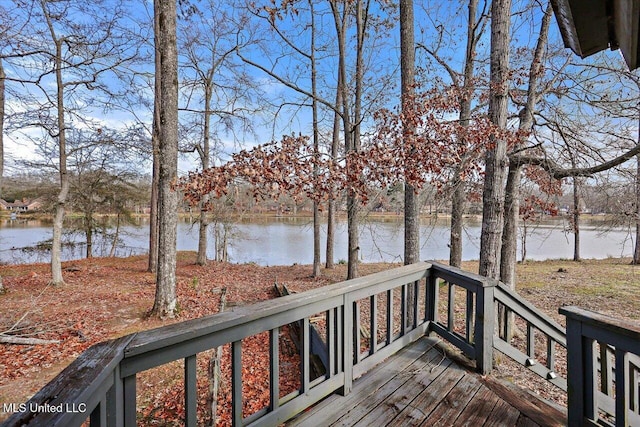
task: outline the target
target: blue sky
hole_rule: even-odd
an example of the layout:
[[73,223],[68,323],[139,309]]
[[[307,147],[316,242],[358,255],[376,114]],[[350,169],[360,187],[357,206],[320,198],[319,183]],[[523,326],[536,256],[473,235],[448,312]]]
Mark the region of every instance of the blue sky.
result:
[[[426,0],[416,3],[416,40],[433,47],[440,36],[443,44],[438,52],[460,71],[465,42],[466,8],[464,2]],[[398,82],[399,33],[397,24],[386,33],[372,33],[371,39],[377,45],[367,55],[369,87],[367,105],[389,107],[397,104],[399,88]],[[290,105],[279,110],[278,120],[273,118],[273,110],[252,113],[254,132],[237,132],[236,137],[221,129],[216,133],[224,152],[234,151],[239,147],[250,147],[293,132],[310,133],[311,123],[310,108]],[[240,25],[240,36],[246,38],[257,34],[267,45],[242,48],[245,55],[267,67],[274,67],[275,71],[309,90],[308,64],[300,57],[287,57],[275,34],[264,29],[264,21],[254,19]],[[324,96],[330,99],[336,82],[332,19],[328,14],[327,3],[323,2],[316,6],[318,28],[323,35],[318,35],[318,54],[324,56],[320,70]],[[283,99],[292,103],[308,103],[308,100],[256,69],[247,66],[243,71],[262,91],[263,101],[277,103]],[[529,17],[540,18],[540,7],[534,7],[515,16],[513,25],[514,37],[517,43],[532,46],[538,33],[537,18],[530,22]],[[121,129],[134,123],[137,119],[131,114],[122,110],[105,111],[95,106],[83,105],[82,114],[93,119],[99,124],[116,129]],[[291,40],[299,48],[308,52],[309,40],[308,28],[300,26],[308,15],[301,5],[297,15],[279,21],[279,27],[283,33],[291,34]],[[6,154],[9,160],[34,156],[33,147],[29,141],[16,133],[8,132],[6,136]],[[212,30],[214,31],[239,18],[237,9],[231,8],[233,3],[215,2],[219,14],[226,13],[226,20]],[[136,2],[129,2],[130,12],[148,25],[150,2],[145,3],[146,9]],[[235,69],[244,65],[234,56],[230,67],[221,71],[220,75],[226,86],[233,81]],[[129,90],[152,97],[147,78],[139,77]],[[179,165],[182,172],[194,169],[197,164],[193,156],[183,156]],[[444,82],[450,81],[437,66],[430,65],[427,80],[442,78]],[[138,106],[135,113],[149,125],[152,114],[146,109]],[[249,94],[237,103],[250,109],[257,95]],[[480,45],[480,58],[486,58],[489,42],[486,34]],[[550,35],[553,44],[559,43],[559,33],[554,21]],[[325,109],[322,114],[324,127],[330,128],[332,115]],[[20,71],[9,63],[5,67],[9,76],[19,76]],[[8,106],[15,112],[23,108],[9,95]],[[233,25],[226,25],[231,33],[221,35],[218,40],[229,37],[229,43],[234,42]],[[382,89],[375,85],[382,75],[392,76]],[[26,85],[14,84],[12,90],[38,92]],[[184,34],[195,31],[198,25],[196,19],[186,27]],[[152,72],[151,64],[135,66],[138,71]],[[428,66],[423,52],[418,51],[418,63]],[[607,52],[598,55],[613,58],[620,57],[618,52]],[[130,30],[136,29],[131,19],[122,22]],[[198,2],[201,12],[206,13],[206,1]],[[353,45],[351,40],[349,61],[353,61]],[[197,99],[192,97],[191,107],[197,108]],[[31,128],[26,134],[34,136],[37,131]],[[182,78],[189,76],[188,69],[183,69]],[[7,54],[12,48],[4,46],[2,53]],[[367,116],[364,123],[371,125],[371,117]],[[17,66],[24,65],[23,61],[12,61]],[[182,105],[187,106],[186,97],[182,97]],[[373,13],[382,13],[376,5]],[[516,2],[515,12],[522,2]],[[146,40],[148,49],[152,40]],[[181,117],[185,118],[189,115],[182,112]],[[212,22],[210,17],[203,22]],[[235,3],[236,8],[243,3]]]

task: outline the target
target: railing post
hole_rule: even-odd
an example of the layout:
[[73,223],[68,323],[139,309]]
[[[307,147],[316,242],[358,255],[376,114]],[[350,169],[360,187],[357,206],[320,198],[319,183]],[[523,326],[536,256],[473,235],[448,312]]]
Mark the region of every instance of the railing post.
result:
[[279,407],[279,392],[280,394],[279,383],[280,379],[279,374],[280,369],[279,352],[279,334],[280,328],[278,327],[269,331],[270,337],[270,381],[269,385],[270,389],[270,402],[269,407],[272,412]]
[[124,426],[135,426],[136,424],[137,413],[136,406],[136,375],[134,374],[123,378],[123,397],[124,403],[123,407],[124,417]]
[[354,301],[351,300],[349,294],[345,294],[343,298],[342,328],[342,334],[343,342],[341,355],[344,375],[344,384],[340,392],[341,395],[345,396],[351,392],[353,385],[353,370],[354,348],[354,340],[358,339],[357,335],[354,337],[354,327],[353,323],[354,315]]
[[106,408],[107,426],[112,427],[124,427],[124,410],[123,408],[124,404],[123,381],[120,377],[120,368],[118,364],[113,371],[113,380],[114,382],[112,386],[108,391],[106,397]]
[[[630,425],[629,420],[629,411],[628,413],[630,392],[629,371],[628,365],[629,361],[629,354],[625,351],[616,349],[615,354],[615,360],[617,381],[616,382],[616,405],[615,410],[616,422],[616,426],[626,426]],[[635,383],[632,387],[638,387]]]
[[196,355],[192,355],[184,359],[184,371],[185,379],[184,383],[185,395],[185,425],[189,427],[195,427],[197,423],[197,364]]
[[426,288],[426,320],[429,322],[436,322],[438,315],[438,304],[439,292],[438,279],[435,274],[432,266],[430,268],[426,278],[427,283]]
[[103,398],[91,413],[89,419],[89,423],[90,427],[103,427],[107,425],[106,420],[106,398]]
[[478,286],[476,294],[476,310],[474,334],[474,343],[476,354],[476,369],[483,374],[487,374],[492,371],[493,363],[493,341],[495,326],[495,314],[494,291],[497,281],[488,279]]
[[237,427],[242,426],[243,414],[243,406],[242,399],[243,395],[242,384],[242,341],[233,341],[231,347],[232,389],[232,426]]
[[566,329],[567,333],[567,385],[568,407],[568,425],[574,427],[581,426],[584,418],[584,403],[585,393],[583,371],[584,373],[583,357],[584,351],[582,333],[581,334],[582,323],[568,316]]
[[573,427],[583,426],[585,418],[593,420],[597,419],[597,404],[595,398],[595,376],[597,369],[597,361],[594,352],[595,340],[583,336],[582,321],[578,318],[573,316],[571,312],[561,308],[560,313],[566,315],[567,357],[567,385],[568,407],[568,426]]

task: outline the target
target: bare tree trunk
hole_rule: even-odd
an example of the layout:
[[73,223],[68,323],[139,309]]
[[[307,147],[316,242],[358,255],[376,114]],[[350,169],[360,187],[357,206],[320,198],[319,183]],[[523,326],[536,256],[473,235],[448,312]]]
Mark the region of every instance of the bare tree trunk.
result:
[[[402,113],[404,118],[403,129],[404,144],[408,147],[408,153],[414,152],[415,136],[416,130],[413,121],[415,98],[415,53],[413,0],[400,0],[400,50],[401,90]],[[405,266],[419,261],[420,243],[419,222],[419,196],[415,187],[405,183],[404,196],[404,260]]]
[[522,236],[521,239],[521,262],[525,264],[527,257],[527,245],[528,225],[525,219],[522,224],[523,230]]
[[[203,132],[203,143],[202,150],[199,152],[203,171],[209,168],[210,164],[210,131],[211,109],[211,102],[213,95],[213,80],[215,63],[208,73],[208,77],[205,83],[205,108]],[[205,196],[200,204],[199,233],[198,248],[196,264],[202,266],[206,265],[207,259],[207,232],[209,223],[205,209],[205,207],[209,200],[209,196]]]
[[152,313],[160,317],[173,317],[176,309],[176,245],[177,223],[177,192],[171,188],[177,177],[178,127],[178,85],[177,62],[176,23],[176,0],[156,0],[159,5],[159,20],[160,60],[161,88],[160,119],[159,164],[160,168],[159,181],[159,244],[155,302]]
[[[505,220],[502,239],[502,247],[500,273],[500,279],[512,289],[516,288],[517,238],[517,229],[520,205],[520,185],[522,170],[522,165],[510,165],[505,192]],[[540,31],[530,68],[526,103],[520,114],[519,130],[527,134],[532,130],[534,123],[534,110],[540,96],[539,85],[539,80],[542,74],[544,58],[547,42],[549,29],[553,12],[550,1],[541,22]],[[523,253],[526,253],[526,248],[523,248]]]
[[[356,49],[355,80],[355,93],[353,117],[353,121],[350,128],[351,134],[348,140],[350,143],[349,151],[359,152],[361,148],[362,97],[364,82],[364,41],[366,37],[366,17],[369,10],[363,10],[363,4],[362,0],[356,0],[355,20],[356,22],[356,36],[357,40]],[[352,193],[347,195],[348,235],[348,271],[347,280],[358,277],[358,268],[360,247],[359,246],[359,201],[356,196]],[[343,92],[343,100],[349,95],[345,92]],[[346,74],[343,74],[343,81],[346,82]],[[346,115],[348,115],[348,109],[346,109]]]
[[[638,265],[640,264],[640,154],[636,156],[637,166],[635,181],[636,205],[636,216],[635,220],[636,234],[635,248],[633,258],[633,264]],[[640,144],[640,137],[639,142]],[[640,129],[639,132],[640,135]]]
[[573,218],[572,222],[574,235],[574,250],[573,261],[581,261],[580,252],[580,199],[579,188],[580,186],[578,177],[573,177],[573,213],[572,211]]
[[[480,27],[476,21],[477,10],[478,6],[478,0],[470,0],[468,6],[467,39],[465,63],[464,67],[463,78],[462,96],[460,102],[460,111],[459,118],[461,126],[468,127],[471,116],[471,108],[472,94],[474,86],[473,80],[477,41],[479,36],[477,34]],[[461,177],[461,170],[464,165],[461,165],[455,172],[453,179],[454,190],[452,198],[450,238],[450,265],[460,267],[462,260],[462,247],[463,219],[466,197],[464,183]],[[466,141],[462,140],[457,142],[462,145],[466,145]]]
[[[333,268],[333,248],[335,244],[336,218],[336,197],[335,193],[329,195],[329,198],[327,212],[327,248],[325,253],[326,257],[325,268]],[[331,142],[331,159],[336,159],[338,156],[338,148],[340,144],[340,117],[338,113],[334,113],[333,120],[333,134]],[[339,89],[336,92],[336,106],[340,105],[340,99],[341,93],[340,84],[338,84]]]
[[[338,89],[341,93],[342,107],[341,105],[346,155],[357,150],[357,145],[356,125],[352,125],[350,118],[349,93],[347,86],[346,53],[346,34],[348,18],[348,5],[345,0],[341,17],[336,3],[331,3],[338,40],[339,59],[338,64]],[[348,255],[347,268],[347,279],[357,278],[358,248],[358,216],[357,201],[352,190],[347,189],[347,228],[348,240],[347,251]],[[358,31],[362,22],[361,9],[361,1],[358,0],[356,13],[358,45],[361,39]],[[357,66],[356,81],[360,71]],[[358,115],[354,112],[354,124]],[[349,161],[347,157],[347,168],[349,168]],[[358,94],[358,88],[356,88],[356,99]],[[356,62],[361,58],[359,53]]]
[[206,211],[201,208],[199,216],[199,231],[198,246],[196,264],[201,266],[205,266],[207,262],[207,251],[208,237],[207,233],[208,229],[208,220]]
[[334,255],[333,251],[335,239],[334,234],[335,236],[335,201],[333,194],[329,199],[327,203],[328,204],[327,211],[327,236],[326,240],[325,261],[325,268],[330,269],[334,269]]
[[[59,159],[59,168],[60,190],[57,197],[53,225],[53,233],[51,255],[51,272],[52,274],[51,283],[55,285],[64,285],[61,263],[61,245],[63,225],[65,216],[65,206],[67,197],[69,190],[69,181],[67,169],[66,132],[64,98],[64,84],[62,78],[62,48],[63,40],[57,39],[52,26],[50,26],[51,34],[56,46],[55,69],[57,92],[57,113],[58,137]],[[43,4],[43,12],[48,16]]]
[[92,248],[93,246],[93,230],[91,218],[86,219],[88,222],[86,226],[86,238],[87,242],[86,249],[86,258],[92,258],[93,252]]
[[457,171],[454,180],[454,192],[452,198],[450,234],[450,252],[449,263],[451,266],[460,267],[462,262],[462,244],[463,222],[464,208],[466,195],[464,191],[464,182],[460,179],[460,175]]
[[[3,181],[4,163],[4,141],[3,137],[4,131],[5,102],[5,80],[6,76],[4,71],[3,62],[0,57],[0,197],[4,196],[3,195],[2,186]],[[3,284],[2,277],[0,275],[0,294],[6,293],[6,289]]]
[[121,221],[121,216],[120,212],[117,213],[116,222],[116,227],[114,236],[109,255],[109,257],[114,257],[119,236]]
[[347,280],[358,277],[358,254],[359,250],[358,241],[358,227],[359,223],[358,216],[358,210],[357,201],[354,195],[347,195],[347,217],[348,239],[348,251],[347,274]]
[[[336,213],[336,197],[335,192],[333,192],[329,197],[328,204],[327,227],[326,256],[326,262],[325,266],[328,270],[334,268],[334,252]],[[334,160],[337,158],[340,144],[340,117],[338,113],[334,111],[334,118],[331,151],[331,159]],[[342,87],[341,80],[342,74],[338,72],[338,83],[336,93],[336,100],[335,104],[337,109],[342,103]]]
[[520,204],[519,202],[520,194],[521,167],[509,167],[505,192],[505,221],[503,229],[500,274],[500,279],[512,289],[515,289],[516,279],[516,271],[518,224]]
[[[150,208],[149,223],[149,227],[150,231],[149,236],[149,249],[148,272],[157,273],[158,253],[158,198],[159,176],[159,157],[158,150],[159,138],[155,136],[152,136],[153,152],[153,163],[152,182]],[[153,125],[155,130],[158,125]],[[154,129],[153,133],[157,133]]]
[[[520,186],[522,170],[522,165],[509,165],[505,190],[504,223],[501,242],[500,271],[499,279],[512,289],[516,288],[516,268],[517,260],[518,224],[520,205]],[[543,66],[543,59],[546,48],[548,34],[552,13],[551,3],[548,3],[545,14],[542,19],[540,31],[530,68],[526,103],[520,114],[519,130],[527,134],[533,129],[534,119],[534,110],[540,96],[538,88],[538,84]],[[501,306],[499,310],[499,330],[503,339],[510,341],[512,337],[515,318],[513,314]],[[522,252],[523,262],[526,257],[526,227],[522,239]]]
[[[154,77],[155,81],[154,90],[154,112],[152,127],[152,155],[153,161],[149,227],[150,227],[149,240],[149,251],[148,272],[157,273],[158,255],[158,235],[159,231],[158,226],[158,195],[160,168],[159,163],[160,118],[161,78],[160,73],[156,72]],[[160,71],[159,36],[160,38],[159,19],[154,18],[154,39],[155,61],[155,69]],[[154,16],[159,16],[159,8],[158,1],[154,1]]]
[[[486,168],[483,195],[483,217],[481,233],[479,273],[485,276],[498,279],[499,275],[504,208],[504,194],[507,165],[506,148],[506,141],[492,134],[491,139],[493,147],[488,150],[485,157]],[[502,129],[506,127],[508,99],[510,23],[511,0],[493,0],[491,7],[491,16],[490,83],[489,117],[494,126]]]
[[[318,169],[319,153],[319,135],[318,112],[317,89],[317,77],[315,49],[316,34],[313,1],[309,0],[311,20],[311,45],[310,60],[311,66],[312,102],[313,147],[314,163],[313,174],[316,179],[319,173]],[[313,267],[312,276],[317,277],[321,276],[320,223],[319,203],[314,199],[313,206]]]
[[[505,189],[505,221],[503,229],[501,254],[500,265],[500,279],[511,288],[515,290],[517,249],[517,244],[519,209],[519,197],[521,170],[521,167],[509,167],[508,172],[507,183]],[[507,309],[507,307],[501,304],[498,308],[498,326],[499,336],[505,341],[510,342],[513,336],[513,331],[515,319],[514,313]],[[526,228],[523,234],[523,256],[525,256],[526,246]]]
[[[4,131],[5,103],[5,79],[6,77],[4,69],[3,62],[2,58],[0,58],[0,197],[4,196],[3,195],[3,188],[2,190],[4,167],[4,137],[3,139]],[[0,288],[1,286],[1,278],[0,280]]]

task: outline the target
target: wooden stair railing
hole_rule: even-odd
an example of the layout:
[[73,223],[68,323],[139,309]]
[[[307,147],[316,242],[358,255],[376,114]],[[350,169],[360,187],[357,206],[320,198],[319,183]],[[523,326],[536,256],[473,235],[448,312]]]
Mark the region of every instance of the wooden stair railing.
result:
[[[558,371],[556,364],[558,348],[566,354],[566,332],[564,328],[548,316],[537,309],[528,301],[502,283],[499,283],[496,287],[494,294],[496,305],[501,305],[506,308],[505,313],[514,313],[516,321],[515,329],[519,332],[512,339],[507,331],[499,331],[494,336],[494,348],[551,383],[563,390],[567,391],[567,380]],[[524,345],[516,346],[512,341],[524,341]],[[545,347],[543,352],[537,351],[541,343]]]

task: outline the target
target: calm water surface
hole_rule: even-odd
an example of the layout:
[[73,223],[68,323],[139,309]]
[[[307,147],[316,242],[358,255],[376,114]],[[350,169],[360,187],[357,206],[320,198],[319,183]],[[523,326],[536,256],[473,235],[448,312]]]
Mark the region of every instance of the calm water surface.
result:
[[[247,222],[233,225],[229,242],[229,257],[232,262],[243,263],[252,262],[262,265],[310,264],[313,260],[312,243],[312,225],[310,220],[297,218],[274,218],[257,222]],[[51,238],[51,226],[40,221],[6,220],[0,223],[0,263],[13,263],[47,262],[50,256],[47,250],[33,250],[36,245]],[[403,250],[403,222],[399,221],[370,221],[362,225],[360,232],[360,259],[366,262],[391,261],[401,261]],[[540,259],[572,258],[573,254],[573,235],[565,232],[565,225],[560,219],[529,230],[527,238],[527,259]],[[581,254],[583,258],[598,258],[631,256],[632,246],[631,236],[627,231],[619,230],[604,232],[596,227],[584,226],[581,231]],[[421,259],[448,259],[449,230],[446,222],[431,224],[425,222],[421,226]],[[137,226],[128,225],[122,229],[116,252],[117,257],[148,253],[148,225],[142,224]],[[465,229],[463,255],[464,260],[479,259],[480,223],[470,222]],[[182,221],[178,228],[178,250],[197,250],[198,227]],[[63,256],[65,260],[83,258],[86,249],[81,235],[65,236],[65,242],[77,244],[64,246]],[[336,245],[334,251],[336,261],[345,260],[347,243],[346,222],[340,222],[337,228]],[[108,255],[112,245],[112,239],[98,239],[94,245],[94,256]],[[209,257],[214,257],[214,245],[212,236],[209,240]],[[327,229],[322,227],[323,245]],[[324,260],[324,246],[321,254]]]

